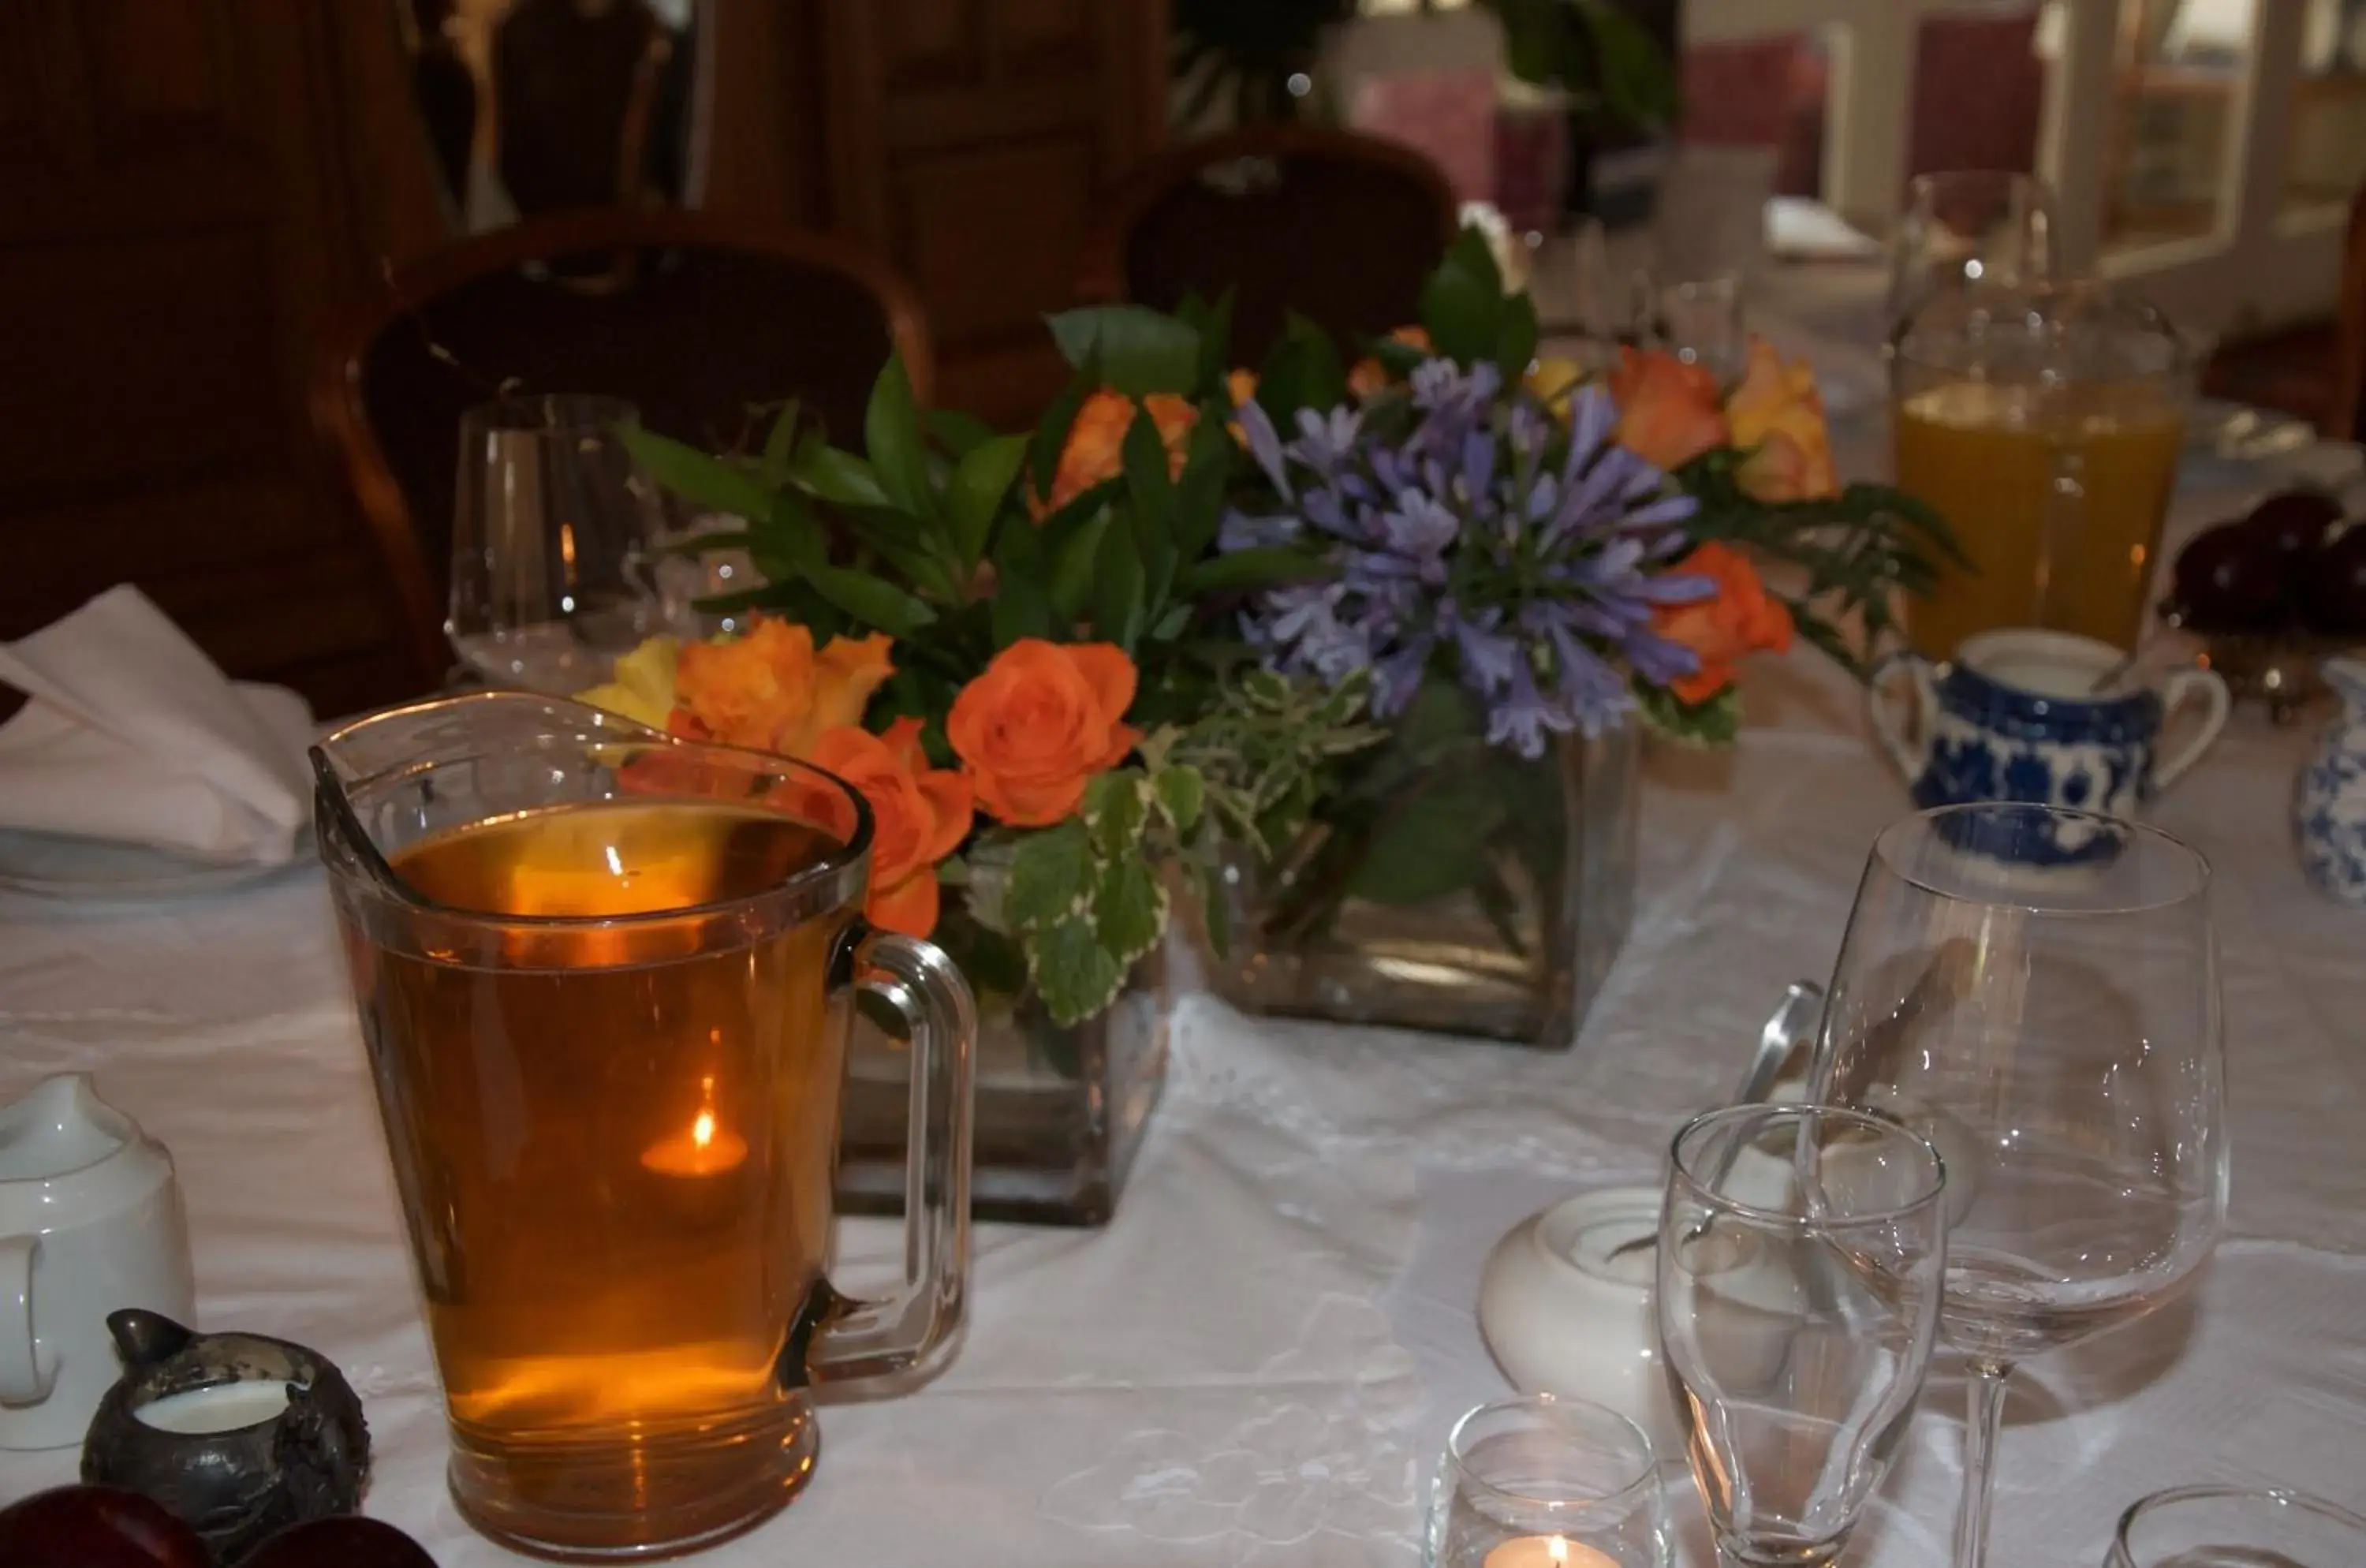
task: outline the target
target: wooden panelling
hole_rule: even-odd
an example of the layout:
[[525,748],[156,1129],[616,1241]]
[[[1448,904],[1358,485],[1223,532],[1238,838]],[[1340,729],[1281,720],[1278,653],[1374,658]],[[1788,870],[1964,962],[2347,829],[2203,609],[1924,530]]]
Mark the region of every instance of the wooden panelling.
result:
[[1077,133],[1055,140],[911,157],[894,172],[898,250],[930,309],[931,323],[945,351],[1041,333],[1040,310],[1065,300],[1084,233],[1094,181],[1095,151],[1088,134]]
[[231,100],[231,23],[222,0],[106,0],[80,10],[89,45],[87,90],[118,135],[132,136],[161,131],[219,127]]
[[268,467],[285,449],[270,287],[272,257],[265,236],[249,229],[158,235],[140,244],[65,240],[51,246],[0,250],[0,299],[42,302],[9,335],[9,371],[0,378],[0,430],[7,431],[11,460],[0,466],[0,516],[63,489],[98,491],[152,482],[155,476],[198,468]]
[[987,0],[993,19],[996,48],[995,70],[998,79],[1011,81],[1092,73],[1095,66],[1095,39],[1087,0]]
[[980,83],[986,75],[980,0],[898,0],[882,6],[879,37],[884,55],[881,64],[883,79],[892,91],[963,85]]

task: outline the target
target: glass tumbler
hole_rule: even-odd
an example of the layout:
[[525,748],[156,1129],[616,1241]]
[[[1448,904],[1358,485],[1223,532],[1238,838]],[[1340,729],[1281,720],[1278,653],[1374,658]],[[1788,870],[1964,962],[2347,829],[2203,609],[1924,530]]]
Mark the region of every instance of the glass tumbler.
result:
[[1546,1394],[1482,1404],[1464,1416],[1451,1430],[1436,1480],[1426,1540],[1426,1568],[1668,1568],[1672,1550],[1655,1452],[1646,1434],[1629,1419],[1596,1403]]
[[2290,1490],[2196,1485],[2161,1491],[2139,1500],[2121,1515],[2103,1568],[2353,1568],[2366,1562],[2366,1518],[2328,1502]]

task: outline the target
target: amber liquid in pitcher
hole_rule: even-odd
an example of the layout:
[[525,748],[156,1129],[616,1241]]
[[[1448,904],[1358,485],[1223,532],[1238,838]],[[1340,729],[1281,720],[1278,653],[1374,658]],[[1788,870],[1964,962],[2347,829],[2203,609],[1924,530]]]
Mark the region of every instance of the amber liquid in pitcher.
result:
[[[483,952],[438,955],[373,949],[360,959],[364,1015],[454,1427],[455,1495],[481,1525],[560,1551],[612,1552],[752,1522],[794,1490],[812,1461],[801,1369],[781,1366],[788,1329],[820,1279],[828,1234],[847,1017],[827,985],[831,953],[853,909],[765,928],[664,913],[764,893],[838,850],[837,841],[780,814],[671,800],[566,806],[475,825],[416,842],[391,860],[398,875],[438,905],[497,916],[651,916],[610,929],[495,927]],[[786,1458],[770,1469],[749,1463],[749,1444]]]
[[[2147,582],[2174,483],[2184,434],[2181,414],[2168,395],[2147,383],[2077,387],[2055,394],[2041,413],[2028,387],[1966,381],[1931,387],[1906,398],[1897,412],[1897,476],[1899,488],[1940,511],[1977,571],[1945,568],[1929,598],[1909,602],[1909,640],[1928,658],[1948,659],[1965,637],[1997,627],[2035,626],[2081,634],[2131,649],[2140,631]],[[2085,499],[2067,518],[2054,504],[2057,461],[2069,453]]]

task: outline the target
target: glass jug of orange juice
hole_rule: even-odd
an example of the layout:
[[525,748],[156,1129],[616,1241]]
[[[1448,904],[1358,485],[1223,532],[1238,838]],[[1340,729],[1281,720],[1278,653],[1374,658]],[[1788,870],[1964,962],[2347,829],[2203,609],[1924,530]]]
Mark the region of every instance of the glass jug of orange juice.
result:
[[2179,463],[2197,361],[2187,343],[2158,311],[2093,283],[1976,286],[1934,296],[1898,330],[1891,356],[1898,484],[1941,512],[1953,527],[1972,569],[1946,566],[1929,596],[1908,606],[1909,640],[1928,658],[1945,659],[1970,634],[2011,626],[2070,631],[2131,649],[2139,632],[2148,580]]
[[[832,775],[781,757],[682,741],[575,704],[514,693],[480,693],[390,708],[340,728],[314,750],[320,834],[451,1423],[450,1485],[462,1516],[506,1546],[573,1559],[668,1555],[738,1532],[786,1505],[814,1471],[817,1439],[808,1385],[912,1373],[942,1354],[961,1323],[966,1281],[975,1004],[959,973],[939,949],[862,923],[873,823],[861,795]],[[855,1303],[832,1291],[827,1274],[847,1027],[858,989],[905,1016],[913,1060],[905,1281],[888,1300]]]

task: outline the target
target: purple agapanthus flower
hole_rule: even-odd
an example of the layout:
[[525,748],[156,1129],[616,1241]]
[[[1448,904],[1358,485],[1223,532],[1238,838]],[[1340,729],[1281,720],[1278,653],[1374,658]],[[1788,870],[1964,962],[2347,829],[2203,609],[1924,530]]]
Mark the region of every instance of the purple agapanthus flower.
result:
[[1696,655],[1652,631],[1653,607],[1701,599],[1715,592],[1707,579],[1665,570],[1696,506],[1662,471],[1610,440],[1617,412],[1599,387],[1574,392],[1565,427],[1526,389],[1506,389],[1496,367],[1432,358],[1416,368],[1394,407],[1301,412],[1287,442],[1254,400],[1239,409],[1243,437],[1279,503],[1272,513],[1232,513],[1221,528],[1224,551],[1314,542],[1337,570],[1321,582],[1293,584],[1257,594],[1243,621],[1245,635],[1273,666],[1334,682],[1358,670],[1371,671],[1377,715],[1401,713],[1433,670],[1449,673],[1484,705],[1488,742],[1538,757],[1555,734],[1597,734],[1633,707],[1633,681],[1662,686],[1697,671]]

